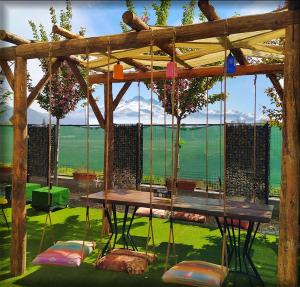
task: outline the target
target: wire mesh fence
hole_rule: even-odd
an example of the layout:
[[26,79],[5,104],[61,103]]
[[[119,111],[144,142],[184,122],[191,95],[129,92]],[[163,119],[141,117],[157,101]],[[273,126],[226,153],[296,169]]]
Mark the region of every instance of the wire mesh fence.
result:
[[[192,179],[197,181],[199,187],[204,186],[207,179],[210,189],[218,189],[219,184],[219,180],[223,178],[223,126],[217,125],[208,125],[207,150],[206,154],[206,127],[203,125],[183,125],[180,131],[179,178]],[[61,126],[60,133],[59,158],[59,169],[60,173],[69,174],[76,169],[86,169],[86,127],[82,126]],[[170,126],[165,127],[157,125],[153,127],[153,173],[154,181],[158,183],[163,183],[166,177],[171,175],[172,170],[171,166],[172,130]],[[279,191],[281,179],[281,148],[282,144],[281,129],[272,126],[271,130],[270,153],[270,183],[271,195],[276,195]],[[97,171],[101,174],[103,167],[104,143],[104,131],[96,125],[90,128],[90,170]],[[13,126],[0,126],[0,163],[5,164],[10,164],[12,160]],[[150,164],[149,151],[150,144],[149,135],[150,127],[145,125],[143,129],[143,182],[149,181],[149,168]]]

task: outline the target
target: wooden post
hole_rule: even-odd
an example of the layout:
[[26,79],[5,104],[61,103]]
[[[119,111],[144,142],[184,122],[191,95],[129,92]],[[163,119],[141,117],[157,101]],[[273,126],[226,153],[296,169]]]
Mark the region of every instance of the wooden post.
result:
[[[300,33],[299,24],[290,25],[286,28],[285,49],[284,86],[283,109],[282,152],[282,179],[280,199],[280,228],[278,254],[278,286],[283,287],[294,287],[298,286],[297,256],[298,234],[299,198],[300,176],[300,82]],[[300,6],[298,1],[288,1],[289,10],[299,10]]]
[[104,91],[105,113],[105,139],[104,162],[104,175],[106,174],[107,175],[103,178],[107,180],[107,184],[105,181],[103,185],[107,185],[107,189],[111,189],[112,187],[112,179],[113,173],[112,169],[113,165],[113,144],[114,140],[113,119],[113,103],[112,88],[112,84],[111,82],[108,84],[104,84]]
[[14,97],[14,131],[13,154],[13,174],[12,181],[13,185],[12,192],[12,214],[11,259],[11,272],[14,277],[23,274],[26,269],[26,198],[25,194],[27,175],[27,94],[27,77],[26,60],[17,56],[15,66]]

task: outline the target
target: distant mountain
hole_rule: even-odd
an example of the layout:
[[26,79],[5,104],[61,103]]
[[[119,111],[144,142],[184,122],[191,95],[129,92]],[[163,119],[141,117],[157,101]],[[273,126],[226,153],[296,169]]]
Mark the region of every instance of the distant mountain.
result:
[[[114,113],[114,123],[138,123],[138,114],[139,98],[137,97],[131,98],[133,99],[121,101]],[[85,109],[79,107],[78,109],[68,114],[65,118],[61,120],[61,124],[66,125],[85,125]],[[236,110],[227,110],[227,122],[253,122],[253,114],[240,112]],[[142,97],[140,99],[140,112],[141,122],[145,124],[150,124],[150,106],[151,104],[150,99],[146,99]],[[162,124],[164,121],[164,110],[159,100],[153,99],[153,124]],[[40,124],[44,122],[48,122],[48,113],[41,113],[31,109],[28,109],[28,123],[33,124]],[[206,120],[206,111],[200,111],[190,115],[182,122],[188,124],[203,124]],[[209,123],[220,123],[220,111],[213,109],[209,109]],[[12,108],[9,106],[4,115],[0,115],[0,123],[7,122],[12,114]],[[91,108],[90,109],[90,125],[98,125],[97,120]],[[171,123],[171,116],[167,114],[167,123]],[[104,111],[103,107],[99,108],[104,116]],[[262,118],[257,120],[260,121],[265,119]],[[223,120],[223,114],[222,116],[222,122]]]
[[[41,124],[44,122],[48,122],[48,114],[46,113],[41,113],[29,108],[27,112],[27,118],[28,124]],[[9,106],[6,106],[5,111],[4,113],[0,115],[0,124],[11,124],[9,120],[13,114],[13,107]]]

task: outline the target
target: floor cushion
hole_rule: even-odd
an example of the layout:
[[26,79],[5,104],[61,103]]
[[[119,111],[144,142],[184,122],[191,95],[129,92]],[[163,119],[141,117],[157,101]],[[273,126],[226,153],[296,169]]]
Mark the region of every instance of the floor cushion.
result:
[[[159,209],[152,209],[152,216],[156,218],[168,218],[169,212],[167,210]],[[136,215],[139,216],[145,217],[149,217],[150,213],[150,208],[143,207],[139,207],[136,212]]]
[[176,211],[173,214],[173,219],[176,220],[180,220],[190,222],[201,223],[205,223],[206,219],[206,217],[202,215],[193,213],[186,212],[182,212]]
[[143,274],[148,268],[148,261],[147,257],[144,257],[140,254],[136,254],[136,251],[127,250],[127,252],[121,251],[114,251],[113,251],[101,258],[97,261],[95,267],[99,269],[106,270],[114,271],[125,272],[132,275]]
[[93,248],[93,242],[84,242],[84,249],[82,250],[83,245],[83,241],[58,241],[58,242],[37,256],[33,261],[33,265],[55,265],[62,266],[75,267],[80,266],[85,257],[86,257],[92,252]]
[[[238,227],[239,225],[239,220],[237,219],[235,219],[227,218],[227,223],[229,226]],[[247,230],[249,226],[249,221],[244,220],[240,220],[240,224],[240,228],[244,230]],[[224,223],[224,217],[220,217],[218,218],[221,225],[225,224]]]
[[115,254],[126,255],[139,257],[147,260],[148,263],[153,263],[157,258],[157,256],[156,255],[152,253],[148,253],[142,252],[126,249],[115,249],[110,252],[113,254]]
[[168,283],[179,284],[191,286],[221,287],[228,273],[228,268],[223,266],[203,261],[183,261],[174,266],[164,273],[162,280],[163,282]]

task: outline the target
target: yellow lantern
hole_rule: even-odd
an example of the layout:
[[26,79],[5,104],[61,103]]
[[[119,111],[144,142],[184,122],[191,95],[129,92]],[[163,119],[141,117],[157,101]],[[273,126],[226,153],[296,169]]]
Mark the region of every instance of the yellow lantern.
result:
[[114,65],[113,72],[113,78],[119,80],[125,79],[124,78],[123,67],[118,60],[117,64]]

